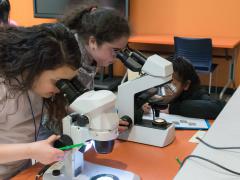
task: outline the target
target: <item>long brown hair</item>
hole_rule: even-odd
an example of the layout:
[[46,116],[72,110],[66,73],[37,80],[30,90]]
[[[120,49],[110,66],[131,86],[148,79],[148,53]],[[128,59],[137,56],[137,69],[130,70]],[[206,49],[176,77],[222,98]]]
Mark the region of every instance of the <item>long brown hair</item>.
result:
[[[72,33],[62,24],[58,23],[56,24],[44,24],[26,28],[20,27],[10,27],[6,26],[0,27],[0,75],[10,87],[16,90],[26,91],[31,89],[34,81],[41,73],[47,70],[52,70],[66,65],[74,69],[79,69],[81,62],[81,54],[76,40],[73,33]],[[62,94],[57,94],[53,101],[49,99],[46,99],[46,103],[50,119],[54,119],[61,120],[66,114],[66,102]],[[12,80],[17,78],[22,76],[21,84],[12,86],[11,82]]]

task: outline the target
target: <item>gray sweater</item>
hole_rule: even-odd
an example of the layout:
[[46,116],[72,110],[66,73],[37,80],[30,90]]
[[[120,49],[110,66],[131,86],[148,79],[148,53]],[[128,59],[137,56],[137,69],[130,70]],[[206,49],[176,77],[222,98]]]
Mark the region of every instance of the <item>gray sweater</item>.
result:
[[87,51],[85,47],[84,41],[75,34],[75,36],[78,42],[79,47],[81,54],[81,66],[79,69],[79,73],[78,78],[84,86],[88,89],[92,90],[94,87],[94,76],[95,78],[97,68],[96,65],[92,65],[96,62],[94,60]]

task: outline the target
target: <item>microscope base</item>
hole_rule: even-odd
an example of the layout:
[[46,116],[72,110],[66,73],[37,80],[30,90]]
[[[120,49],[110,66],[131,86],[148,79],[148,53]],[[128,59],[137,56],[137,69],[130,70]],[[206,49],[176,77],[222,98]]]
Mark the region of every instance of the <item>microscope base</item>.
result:
[[[99,165],[85,161],[84,162],[84,168],[82,173],[73,179],[74,180],[95,180],[106,177],[107,179],[120,180],[124,179],[129,180],[140,180],[140,177],[137,175],[131,172],[123,170],[113,168],[101,165]],[[61,171],[61,173],[64,167],[63,162],[57,162],[48,169],[43,176],[43,180],[55,180],[53,179],[60,180],[69,180],[69,177],[67,177],[63,174],[61,174],[58,176],[54,176],[52,175],[52,171],[57,169]]]
[[152,125],[151,121],[147,120],[146,119],[144,127],[143,125],[135,125],[129,130],[131,131],[127,131],[119,135],[118,139],[126,140],[144,144],[151,145],[155,146],[162,147],[169,145],[175,138],[175,128],[174,124],[170,124],[166,129],[162,129],[151,127]]

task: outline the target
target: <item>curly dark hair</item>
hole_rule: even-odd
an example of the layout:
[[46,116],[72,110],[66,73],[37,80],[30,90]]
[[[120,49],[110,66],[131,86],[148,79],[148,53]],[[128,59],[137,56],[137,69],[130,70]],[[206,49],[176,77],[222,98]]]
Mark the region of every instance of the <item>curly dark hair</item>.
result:
[[189,80],[191,81],[191,83],[189,89],[190,90],[194,89],[199,88],[200,84],[200,79],[195,70],[193,66],[190,62],[190,61],[183,57],[174,57],[171,61],[173,65],[173,69],[174,73],[176,73],[177,76],[179,81],[184,84],[185,83]]
[[[115,40],[125,36],[128,37],[130,36],[130,28],[126,19],[117,11],[111,8],[102,7],[98,8],[94,6],[79,6],[74,9],[70,11],[61,19],[59,21],[64,24],[70,29],[76,31],[79,37],[80,37],[86,42],[87,42],[90,36],[94,36],[96,39],[98,45],[102,45],[105,42],[111,43]],[[95,9],[93,11],[93,8],[97,8]]]
[[[62,24],[59,23],[55,24],[43,24],[25,28],[21,27],[16,27],[4,26],[0,27],[0,77],[2,77],[7,85],[16,90],[27,91],[31,89],[34,81],[41,73],[47,70],[52,70],[66,65],[74,69],[79,69],[81,62],[81,54],[76,40],[73,33],[72,33]],[[50,117],[54,116],[58,119],[66,115],[65,107],[66,103],[62,95],[59,93],[53,102],[48,99],[46,101],[48,105],[49,115]],[[11,83],[13,79],[19,79],[19,76],[21,81],[20,85],[14,85]]]
[[9,14],[11,8],[9,0],[0,0],[0,24],[8,24]]

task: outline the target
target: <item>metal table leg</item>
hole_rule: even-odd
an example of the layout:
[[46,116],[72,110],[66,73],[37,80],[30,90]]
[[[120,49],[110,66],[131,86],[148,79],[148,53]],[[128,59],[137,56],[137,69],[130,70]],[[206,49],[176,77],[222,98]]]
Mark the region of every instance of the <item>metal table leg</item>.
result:
[[228,81],[222,90],[219,96],[219,99],[222,99],[223,96],[228,86],[229,87],[232,83],[234,88],[235,88],[234,78],[235,74],[235,65],[237,57],[236,48],[235,49],[234,47],[232,56],[229,56],[228,53],[228,49],[225,49],[225,56],[228,61],[229,57],[231,57],[231,59],[229,63],[229,77]]

